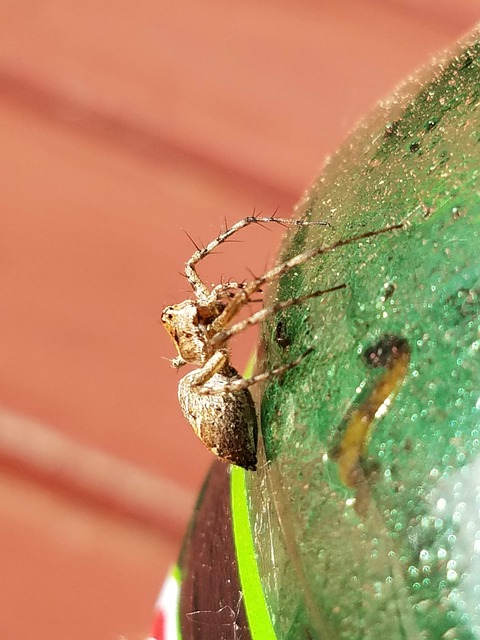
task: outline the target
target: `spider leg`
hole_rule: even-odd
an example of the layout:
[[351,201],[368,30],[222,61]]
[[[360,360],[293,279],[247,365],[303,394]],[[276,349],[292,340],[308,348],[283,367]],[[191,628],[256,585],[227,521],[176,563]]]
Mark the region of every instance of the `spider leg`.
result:
[[341,239],[328,246],[322,245],[297,255],[290,259],[278,265],[257,278],[246,284],[244,288],[232,298],[220,315],[211,323],[210,328],[212,335],[219,333],[224,329],[239,312],[242,307],[248,302],[249,298],[265,284],[279,278],[291,269],[298,266],[319,255],[323,255],[331,252],[341,247],[372,237],[395,230],[399,230],[405,228],[407,222],[402,222],[397,224],[391,225],[372,231],[362,233],[347,239]]
[[233,282],[225,282],[217,285],[213,288],[209,295],[209,303],[213,303],[221,299],[226,297],[231,298],[235,295],[233,290],[241,290],[245,286],[241,283]]
[[249,378],[238,378],[214,388],[201,388],[197,391],[203,395],[221,395],[227,393],[233,393],[247,389],[253,385],[271,378],[279,376],[298,365],[303,359],[313,352],[314,348],[309,348],[298,358],[286,364],[260,374],[255,375]]
[[[202,386],[218,372],[222,370],[228,362],[229,358],[227,351],[219,349],[213,353],[213,354],[201,368],[192,372],[190,376],[191,383],[194,388]],[[201,389],[197,390],[202,393]]]
[[251,224],[275,223],[285,225],[301,226],[314,225],[319,225],[328,226],[328,222],[314,221],[314,222],[292,219],[279,218],[275,216],[263,217],[253,215],[244,218],[229,228],[226,227],[218,236],[204,247],[197,250],[186,263],[185,270],[185,274],[194,291],[197,298],[203,303],[207,301],[211,295],[207,287],[196,272],[195,265],[198,263],[234,234]]
[[328,293],[347,288],[345,284],[341,284],[324,290],[319,290],[312,293],[275,303],[254,313],[245,319],[233,325],[228,329],[223,329],[212,337],[211,341],[214,348],[219,348],[223,345],[233,336],[241,332],[247,328],[261,322],[266,318],[280,311],[288,308],[292,306],[300,304],[310,299],[324,295]]

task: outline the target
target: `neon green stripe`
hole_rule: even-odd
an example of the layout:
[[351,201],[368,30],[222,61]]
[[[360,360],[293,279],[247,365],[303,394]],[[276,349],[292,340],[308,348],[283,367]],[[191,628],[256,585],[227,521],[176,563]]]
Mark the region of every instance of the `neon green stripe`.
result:
[[173,577],[179,585],[181,583],[182,577],[181,570],[177,563],[173,568],[171,573]]
[[246,611],[252,640],[277,640],[266,605],[255,556],[253,539],[248,514],[245,481],[245,471],[239,467],[231,466],[231,495],[232,519],[237,562]]
[[177,563],[174,567],[171,574],[177,583],[178,587],[178,592],[176,606],[176,632],[177,640],[182,640],[181,628],[180,621],[180,602],[181,592],[182,574],[180,568]]

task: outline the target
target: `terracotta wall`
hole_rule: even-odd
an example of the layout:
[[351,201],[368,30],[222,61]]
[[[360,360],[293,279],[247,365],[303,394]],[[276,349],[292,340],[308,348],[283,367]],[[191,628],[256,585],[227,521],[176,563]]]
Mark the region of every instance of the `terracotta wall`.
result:
[[[480,15],[479,0],[454,3],[443,0],[324,0],[210,1],[40,0],[34,3],[4,0],[0,7],[0,354],[0,549],[2,580],[0,638],[7,640],[66,638],[73,640],[138,639],[148,634],[152,604],[167,568],[174,561],[185,524],[210,459],[181,416],[176,400],[177,375],[168,365],[174,349],[157,321],[163,306],[190,295],[180,270],[193,247],[183,230],[204,243],[217,234],[226,215],[231,223],[255,210],[289,215],[296,200],[358,119],[406,75],[473,25]],[[280,232],[257,229],[243,233],[242,242],[228,245],[202,267],[208,281],[246,278],[250,270],[259,273],[274,256]],[[235,346],[237,364],[242,365],[254,346],[254,334]]]

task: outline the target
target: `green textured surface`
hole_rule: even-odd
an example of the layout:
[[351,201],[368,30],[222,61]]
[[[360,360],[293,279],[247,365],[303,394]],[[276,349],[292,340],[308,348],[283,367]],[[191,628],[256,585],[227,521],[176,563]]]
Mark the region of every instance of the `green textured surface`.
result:
[[[332,159],[299,208],[298,216],[331,221],[331,229],[308,227],[288,236],[282,258],[290,257],[306,249],[409,218],[410,228],[354,244],[313,260],[284,277],[270,295],[283,300],[345,281],[347,289],[283,312],[264,326],[265,364],[268,369],[291,360],[313,345],[316,351],[282,379],[268,382],[262,401],[262,423],[268,465],[255,474],[248,474],[250,513],[264,593],[277,636],[283,639],[466,639],[480,638],[480,350],[479,331],[480,286],[479,236],[480,226],[480,47],[475,36],[442,65],[436,63],[374,113]],[[359,464],[363,473],[361,502],[358,488],[344,486],[333,453],[346,428],[346,416],[371,393],[383,370],[366,366],[362,353],[388,334],[407,339],[412,355],[403,385],[383,416],[375,418]],[[277,340],[279,330],[290,345]]]

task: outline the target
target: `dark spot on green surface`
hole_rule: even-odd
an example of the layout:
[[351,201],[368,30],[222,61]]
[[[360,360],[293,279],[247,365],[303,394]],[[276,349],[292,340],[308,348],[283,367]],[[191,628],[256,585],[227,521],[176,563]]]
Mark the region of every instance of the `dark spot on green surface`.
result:
[[291,339],[287,333],[286,324],[285,320],[278,320],[275,330],[275,339],[278,345],[283,349],[287,348],[291,343]]
[[458,313],[460,315],[467,318],[472,317],[473,318],[477,316],[480,310],[480,288],[475,289],[461,288],[459,290],[445,299],[445,304],[448,306],[452,306]]
[[409,147],[410,152],[414,153],[418,151],[420,148],[420,144],[418,141],[414,141],[416,142],[411,143]]
[[391,282],[388,282],[384,284],[384,289],[382,297],[383,301],[385,301],[389,299],[394,294],[396,287],[395,283]]
[[385,138],[393,135],[397,133],[399,123],[397,122],[399,121],[393,121],[395,122],[390,122],[386,124],[384,134]]
[[410,349],[407,340],[401,336],[387,335],[381,338],[376,344],[367,348],[364,353],[364,360],[368,366],[377,367],[390,367],[398,358],[400,353],[409,353]]
[[443,150],[439,153],[438,158],[439,158],[438,162],[439,166],[444,166],[450,159],[450,154],[447,150]]

